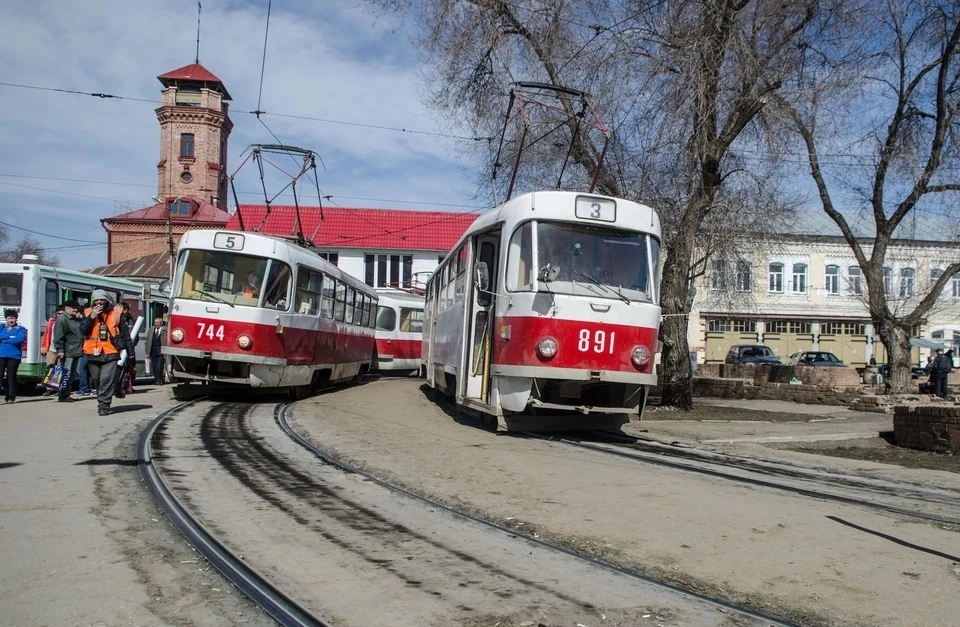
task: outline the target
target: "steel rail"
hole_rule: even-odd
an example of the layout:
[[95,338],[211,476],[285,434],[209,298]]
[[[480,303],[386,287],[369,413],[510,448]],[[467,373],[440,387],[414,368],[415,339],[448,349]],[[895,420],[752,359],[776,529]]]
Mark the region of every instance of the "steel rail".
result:
[[[557,438],[530,433],[525,435],[574,447],[644,463],[675,469],[755,486],[774,489],[812,498],[838,502],[844,504],[869,508],[899,515],[942,523],[960,525],[960,519],[895,506],[819,490],[788,485],[771,481],[744,476],[683,462],[661,459],[665,456],[684,458],[683,454],[673,452],[668,449],[655,452],[640,451],[627,444],[611,442],[610,445],[630,448],[631,452],[612,450],[603,446],[564,438]],[[705,465],[728,467],[733,465],[716,460],[701,459],[696,461]],[[745,472],[754,474],[758,471],[740,467]],[[796,477],[800,481],[811,479]],[[854,491],[858,488],[851,486]]]
[[198,521],[190,513],[172,492],[154,462],[153,451],[153,442],[161,425],[171,416],[200,399],[196,399],[177,405],[159,414],[141,434],[137,446],[137,459],[141,477],[157,503],[171,522],[193,547],[229,581],[281,625],[295,627],[328,627],[325,623],[311,614],[276,588],[250,566],[224,546]]
[[295,442],[325,463],[341,470],[364,478],[392,492],[444,511],[454,516],[512,536],[520,538],[539,547],[565,555],[602,569],[678,593],[690,598],[779,627],[798,627],[797,624],[730,602],[703,594],[606,561],[586,556],[564,547],[519,532],[464,512],[438,501],[423,496],[364,471],[327,453],[306,439],[292,428],[286,418],[286,412],[292,403],[281,403],[276,407],[275,418],[280,428]]

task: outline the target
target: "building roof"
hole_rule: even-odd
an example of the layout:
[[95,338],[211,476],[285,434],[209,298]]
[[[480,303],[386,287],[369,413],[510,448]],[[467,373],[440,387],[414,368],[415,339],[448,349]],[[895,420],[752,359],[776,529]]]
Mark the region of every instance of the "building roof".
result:
[[[191,205],[191,216],[172,215],[168,217],[174,224],[185,224],[191,226],[225,227],[230,218],[230,213],[214,205],[196,197],[184,197]],[[129,223],[167,223],[169,208],[167,203],[158,203],[141,209],[102,219],[101,223],[106,224]]]
[[[447,252],[453,247],[464,232],[477,217],[477,212],[462,213],[410,210],[328,207],[323,208],[322,224],[320,207],[300,207],[300,219],[305,236],[317,246],[336,249],[353,248]],[[242,216],[244,229],[288,238],[298,232],[295,207],[285,205],[272,206],[268,216],[264,205],[241,205],[239,211]],[[240,230],[240,219],[236,212],[230,216],[226,229]]]
[[232,100],[225,87],[220,79],[204,67],[198,63],[194,63],[168,72],[157,77],[164,86],[169,87],[173,82],[182,81],[210,83],[217,85],[223,95],[223,100]]
[[84,271],[89,273],[104,276],[122,277],[134,279],[167,279],[170,275],[169,261],[171,256],[166,252],[161,252],[86,270]]

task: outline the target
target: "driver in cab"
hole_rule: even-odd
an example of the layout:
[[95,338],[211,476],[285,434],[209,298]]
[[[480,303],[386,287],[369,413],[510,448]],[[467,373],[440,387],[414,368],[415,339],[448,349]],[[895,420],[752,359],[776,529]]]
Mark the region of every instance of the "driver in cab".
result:
[[238,295],[255,298],[258,298],[260,294],[260,287],[257,280],[257,276],[254,271],[250,271],[247,276],[247,280],[242,283],[240,294]]

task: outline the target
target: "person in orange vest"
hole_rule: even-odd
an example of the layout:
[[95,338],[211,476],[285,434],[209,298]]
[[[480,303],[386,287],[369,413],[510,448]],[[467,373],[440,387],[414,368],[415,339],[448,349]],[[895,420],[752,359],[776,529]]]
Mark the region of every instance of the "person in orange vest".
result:
[[91,380],[97,389],[98,415],[103,416],[108,415],[111,410],[112,399],[116,391],[118,363],[121,351],[126,350],[130,353],[132,349],[128,344],[129,330],[123,320],[121,307],[116,307],[106,291],[98,289],[93,291],[91,298],[93,306],[86,309],[80,323],[80,329],[84,337],[83,352],[86,357]]

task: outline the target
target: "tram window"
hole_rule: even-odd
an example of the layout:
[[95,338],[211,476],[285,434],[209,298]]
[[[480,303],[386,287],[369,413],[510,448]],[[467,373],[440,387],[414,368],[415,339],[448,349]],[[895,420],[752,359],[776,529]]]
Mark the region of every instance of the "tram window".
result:
[[324,276],[322,274],[299,266],[297,278],[297,313],[304,315],[316,316],[320,310],[321,293]]
[[22,295],[22,284],[23,276],[19,273],[4,273],[0,275],[0,306],[20,306]]
[[355,302],[355,290],[351,287],[347,287],[346,296],[344,321],[348,324],[354,324]]
[[[185,299],[211,301],[226,301],[233,305],[258,306],[269,259],[221,251],[188,250],[181,257],[179,265],[184,268],[177,297]],[[274,262],[274,270],[266,282],[268,291],[275,287],[278,281],[287,283],[282,291],[277,286],[270,305],[274,306],[282,299],[287,299],[287,286],[289,282],[289,267],[280,262]],[[286,309],[286,301],[282,307]]]
[[424,314],[423,310],[410,308],[405,308],[401,307],[400,312],[400,332],[422,333],[423,329],[423,324]]
[[332,277],[324,276],[323,278],[321,300],[321,315],[323,318],[332,319],[334,310],[335,285],[335,281]]
[[263,306],[280,310],[287,310],[289,303],[289,294],[291,274],[289,266],[285,263],[273,260],[270,267],[269,277],[265,283],[264,289]]
[[489,242],[482,242],[480,245],[479,261],[485,263],[490,270],[490,284],[486,291],[478,291],[477,298],[477,304],[481,307],[488,307],[492,302],[492,294],[496,292],[496,249],[493,243]]
[[362,327],[368,327],[372,326],[370,318],[371,316],[371,309],[373,305],[372,299],[368,296],[364,294],[363,312]]
[[346,286],[337,280],[335,294],[334,319],[338,321],[343,321],[345,314]]
[[387,306],[379,306],[376,319],[376,329],[384,331],[394,331],[396,327],[396,310]]
[[527,222],[516,229],[510,241],[507,258],[507,264],[506,287],[508,291],[533,291],[535,287],[535,275],[533,262],[532,237],[532,222]]

